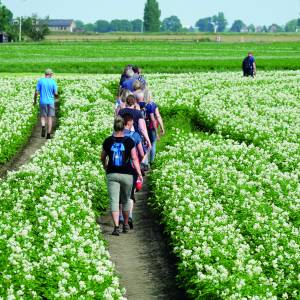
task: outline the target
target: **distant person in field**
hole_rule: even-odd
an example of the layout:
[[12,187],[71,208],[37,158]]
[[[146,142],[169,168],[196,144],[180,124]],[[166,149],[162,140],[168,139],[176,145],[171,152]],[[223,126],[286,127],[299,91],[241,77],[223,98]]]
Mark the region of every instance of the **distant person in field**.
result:
[[123,118],[119,116],[117,116],[114,121],[114,131],[113,135],[106,138],[103,144],[103,149],[101,155],[101,160],[107,175],[107,184],[110,201],[110,206],[112,217],[114,224],[114,228],[112,235],[118,236],[120,232],[119,225],[119,202],[121,201],[124,220],[122,233],[127,233],[129,230],[129,225],[130,197],[132,192],[133,182],[133,176],[137,175],[138,179],[142,181],[143,180],[138,159],[135,143],[132,138],[124,135],[124,130],[125,126]]
[[55,115],[55,98],[58,99],[58,89],[56,81],[52,77],[53,73],[51,69],[47,69],[45,72],[45,77],[38,80],[34,97],[34,105],[36,105],[38,95],[40,95],[40,112],[42,129],[41,134],[42,137],[45,137],[46,133],[46,122],[47,124],[47,139],[51,139],[51,134],[53,123],[53,118]]
[[255,74],[256,76],[256,63],[252,52],[249,52],[247,56],[243,61],[242,66],[243,72],[243,76],[247,77],[249,76],[254,77]]

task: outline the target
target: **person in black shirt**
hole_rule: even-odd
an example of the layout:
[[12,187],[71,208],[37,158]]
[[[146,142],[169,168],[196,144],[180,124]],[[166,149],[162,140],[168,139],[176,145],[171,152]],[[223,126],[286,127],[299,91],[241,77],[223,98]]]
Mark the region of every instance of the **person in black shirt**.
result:
[[122,117],[119,116],[115,118],[114,125],[114,134],[105,139],[101,155],[101,159],[104,169],[106,170],[108,191],[109,195],[111,212],[114,223],[114,229],[112,233],[114,235],[119,235],[119,200],[121,201],[122,205],[124,221],[123,228],[123,233],[127,233],[129,229],[128,221],[130,206],[130,202],[129,202],[133,184],[133,175],[137,174],[138,178],[142,181],[142,177],[137,154],[134,141],[129,137],[125,137],[123,132],[124,128],[124,121]]

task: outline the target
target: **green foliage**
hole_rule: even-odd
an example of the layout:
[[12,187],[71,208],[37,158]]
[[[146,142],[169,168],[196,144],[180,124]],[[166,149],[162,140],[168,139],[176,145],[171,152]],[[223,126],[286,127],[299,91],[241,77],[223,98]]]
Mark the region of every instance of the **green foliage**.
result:
[[132,25],[130,21],[123,19],[124,20],[114,19],[116,20],[112,20],[110,24],[110,30],[113,31],[128,32],[132,31]]
[[241,20],[235,20],[230,30],[232,32],[241,32],[242,30],[243,29],[247,27],[245,23]]
[[182,25],[180,19],[176,16],[171,16],[169,17],[164,19],[161,26],[161,31],[166,32],[180,32],[182,29]]
[[198,20],[196,23],[196,27],[200,28],[199,29],[199,31],[204,32],[212,32],[214,31],[214,27],[212,23],[212,18],[210,17],[206,17],[208,18],[203,18]]
[[132,27],[132,31],[135,32],[142,32],[143,26],[143,21],[139,19],[134,19],[136,20],[131,21]]
[[161,12],[159,8],[158,2],[155,0],[147,0],[144,10],[144,28],[145,32],[159,32],[160,26],[160,20]]
[[5,6],[1,4],[1,0],[0,3],[0,31],[9,31],[12,23],[13,15],[11,11]]
[[24,34],[30,38],[34,41],[39,41],[44,39],[46,35],[50,33],[50,31],[48,27],[48,19],[39,19],[37,15],[33,15],[32,17],[28,17],[23,20],[23,22],[22,26]]
[[111,28],[111,26],[109,22],[105,20],[97,20],[94,25],[94,30],[97,32],[109,32]]

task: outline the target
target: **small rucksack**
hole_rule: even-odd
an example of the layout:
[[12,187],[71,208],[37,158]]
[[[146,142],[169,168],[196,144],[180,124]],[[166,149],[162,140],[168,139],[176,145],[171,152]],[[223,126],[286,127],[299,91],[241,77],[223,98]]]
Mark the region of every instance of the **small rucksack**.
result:
[[123,143],[123,139],[121,142],[118,142],[114,137],[114,142],[111,147],[112,154],[112,165],[116,167],[119,167],[123,166],[126,162],[125,161],[125,147]]
[[243,72],[244,71],[249,71],[251,69],[250,62],[250,57],[248,56],[243,60],[242,65]]

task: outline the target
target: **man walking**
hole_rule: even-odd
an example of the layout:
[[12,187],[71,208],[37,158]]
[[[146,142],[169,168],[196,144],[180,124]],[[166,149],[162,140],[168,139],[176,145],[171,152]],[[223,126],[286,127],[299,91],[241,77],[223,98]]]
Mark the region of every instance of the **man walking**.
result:
[[47,122],[47,139],[51,139],[51,134],[53,123],[53,118],[55,115],[55,108],[54,99],[58,97],[58,90],[56,81],[52,77],[53,73],[51,69],[47,69],[45,72],[45,77],[40,79],[37,84],[36,89],[34,96],[34,105],[36,105],[38,95],[40,95],[40,112],[42,129],[41,136],[45,138],[46,130],[46,120]]
[[254,77],[255,74],[256,76],[256,63],[252,52],[249,52],[247,57],[243,60],[242,66],[243,72],[243,76],[247,77],[249,76]]

